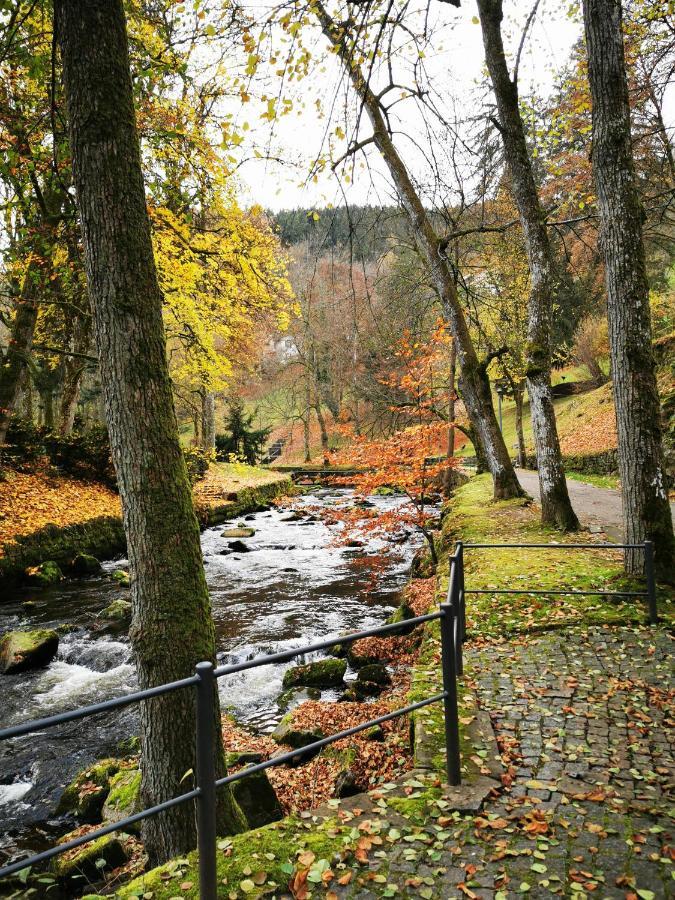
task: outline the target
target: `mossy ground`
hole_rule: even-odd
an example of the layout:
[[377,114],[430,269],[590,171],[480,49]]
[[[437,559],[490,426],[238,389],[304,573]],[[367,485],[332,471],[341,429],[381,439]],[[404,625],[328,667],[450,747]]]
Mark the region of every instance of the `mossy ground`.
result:
[[[527,590],[570,590],[645,591],[645,582],[623,574],[621,552],[604,550],[564,549],[564,543],[593,543],[593,537],[585,533],[563,535],[540,524],[537,510],[522,500],[493,502],[490,476],[478,476],[458,490],[443,524],[444,546],[449,547],[460,537],[465,543],[557,543],[562,549],[466,549],[465,554],[465,590],[518,589],[521,585],[524,592],[516,594],[468,594],[466,599],[468,628],[472,634],[485,638],[505,636],[538,628],[561,626],[576,622],[607,623],[644,622],[646,618],[645,598],[613,598],[605,596],[553,595],[531,595]],[[658,586],[659,615],[667,622],[672,621],[674,609],[673,590]]]

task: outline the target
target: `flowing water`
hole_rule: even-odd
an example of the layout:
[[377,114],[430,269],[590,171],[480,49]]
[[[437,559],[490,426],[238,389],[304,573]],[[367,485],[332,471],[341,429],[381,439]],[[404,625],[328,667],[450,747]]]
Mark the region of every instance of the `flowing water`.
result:
[[[221,533],[234,523],[213,527],[201,534],[205,569],[212,600],[219,663],[236,662],[383,623],[397,599],[419,539],[412,535],[402,544],[392,544],[370,536],[361,547],[349,548],[337,541],[341,524],[328,524],[313,514],[311,508],[349,505],[350,493],[344,490],[321,490],[300,501],[301,518],[282,508],[244,517],[256,535],[243,541],[251,552],[232,552]],[[102,609],[125,592],[109,577],[112,570],[125,567],[124,559],[104,564],[105,576],[67,582],[43,591],[20,590],[0,605],[0,633],[17,628],[75,626],[61,638],[57,658],[45,669],[1,678],[0,726],[49,715],[131,692],[136,686],[134,666],[126,635],[107,632],[95,618]],[[138,718],[133,706],[53,728],[19,739],[0,743],[0,862],[45,848],[73,824],[54,815],[60,793],[73,775],[97,758],[115,754],[119,741],[136,733]],[[293,662],[256,668],[218,681],[222,707],[255,731],[270,731],[283,713],[278,704],[284,672]],[[373,563],[385,551],[386,563],[373,588]],[[388,509],[401,499],[378,497],[371,501],[378,509]],[[323,699],[336,699],[336,692],[323,691]]]

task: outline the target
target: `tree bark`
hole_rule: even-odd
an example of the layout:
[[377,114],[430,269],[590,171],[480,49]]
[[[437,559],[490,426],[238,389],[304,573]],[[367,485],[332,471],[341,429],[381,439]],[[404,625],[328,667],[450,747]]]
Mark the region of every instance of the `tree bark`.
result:
[[317,396],[315,406],[314,406],[317,416],[320,431],[322,454],[324,464],[329,463],[329,444],[328,435],[322,409],[320,396]]
[[554,298],[558,289],[556,264],[548,236],[544,212],[540,203],[520,113],[517,81],[509,76],[501,34],[502,0],[477,0],[487,64],[497,102],[499,125],[512,186],[527,249],[530,273],[530,291],[528,303],[527,379],[541,499],[542,522],[563,530],[578,530],[579,524],[569,498],[557,429],[551,390],[551,318]]
[[520,468],[525,467],[526,463],[526,452],[523,427],[523,412],[524,390],[522,383],[514,386],[514,398],[516,414],[516,430],[518,446],[518,452],[517,463]]
[[201,421],[202,425],[201,430],[201,447],[206,451],[215,451],[215,399],[214,394],[206,389],[201,390]]
[[[601,224],[600,247],[604,258],[613,389],[617,426],[619,466],[622,487],[625,542],[638,543],[646,539],[654,541],[656,570],[660,577],[671,582],[675,577],[675,541],[666,484],[661,427],[661,410],[655,376],[648,288],[642,227],[643,213],[636,182],[631,140],[630,110],[624,57],[621,0],[584,0],[584,17],[592,107],[593,140],[592,161]],[[638,550],[626,550],[625,565],[629,573],[643,572],[643,555]]]
[[8,428],[19,397],[22,379],[30,355],[37,318],[38,308],[35,293],[35,283],[31,276],[31,267],[30,263],[21,289],[8,346],[0,365],[0,447],[5,443]]
[[86,354],[89,348],[91,336],[91,317],[78,316],[73,323],[73,330],[72,349],[76,355],[66,358],[64,362],[64,369],[63,386],[60,400],[59,415],[59,430],[62,435],[69,435],[72,431],[83,377],[87,367],[78,354]]
[[456,373],[456,347],[454,338],[453,337],[450,344],[449,365],[448,411],[448,412],[447,455],[448,459],[454,457],[455,441],[455,411],[456,395],[455,391]]
[[[85,262],[108,426],[121,499],[132,577],[132,624],[130,633],[141,689],[192,675],[196,662],[215,659],[214,631],[203,566],[199,535],[184,458],[181,452],[165,349],[161,295],[154,263],[134,112],[125,21],[122,0],[55,0],[56,32],[62,59],[74,178],[81,220]],[[189,789],[188,771],[194,770],[195,693],[189,687],[141,703],[142,805],[158,804]],[[196,844],[195,810],[192,804],[182,804],[143,822],[144,845],[153,864],[189,850]],[[219,831],[239,830],[244,822],[229,792],[218,791]],[[219,774],[225,771],[217,696],[213,713],[216,725],[214,750]]]
[[408,217],[418,249],[427,266],[457,346],[457,354],[462,373],[463,395],[469,419],[481,438],[489,470],[494,478],[494,499],[504,499],[523,495],[496,419],[487,375],[480,365],[469,331],[450,268],[440,251],[440,242],[428,213],[390,136],[379,101],[370,87],[348,46],[344,29],[334,22],[321,2],[317,0],[312,7],[324,34],[342,63],[369,118],[373,131],[373,141],[388,168],[402,205]]

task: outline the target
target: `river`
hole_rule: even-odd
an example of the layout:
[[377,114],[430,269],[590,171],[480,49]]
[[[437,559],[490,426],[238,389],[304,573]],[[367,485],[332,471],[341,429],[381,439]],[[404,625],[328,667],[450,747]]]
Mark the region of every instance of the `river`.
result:
[[[223,525],[207,529],[202,535],[205,569],[213,606],[219,664],[236,662],[382,623],[396,604],[419,539],[415,534],[399,545],[371,536],[359,547],[347,547],[337,541],[341,526],[313,514],[312,508],[350,505],[350,491],[324,489],[296,501],[301,517],[282,507],[245,517],[245,525],[256,529],[253,537],[244,540],[251,552],[230,552]],[[126,564],[124,559],[104,563],[104,576],[63,582],[49,590],[19,589],[0,605],[0,634],[11,629],[72,625],[76,628],[61,637],[57,658],[45,669],[14,676],[2,676],[1,726],[56,713],[134,691],[136,684],[133,662],[126,635],[105,633],[97,625],[96,615],[113,600],[127,594],[109,575]],[[54,814],[60,794],[73,775],[97,758],[115,754],[119,741],[136,733],[136,712],[133,706],[0,744],[0,863],[43,849],[75,824]],[[284,673],[291,663],[256,668],[218,681],[222,706],[253,731],[269,732],[283,715],[278,703]],[[372,581],[373,561],[385,551],[387,555],[375,588]],[[382,511],[402,502],[399,498],[376,497],[371,502]],[[337,699],[336,691],[323,691],[323,699]]]

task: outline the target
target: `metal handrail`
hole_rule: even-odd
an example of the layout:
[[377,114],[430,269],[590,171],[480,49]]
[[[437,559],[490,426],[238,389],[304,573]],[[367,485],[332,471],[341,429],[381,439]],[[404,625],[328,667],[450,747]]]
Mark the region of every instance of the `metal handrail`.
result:
[[[106,711],[123,707],[187,687],[196,687],[196,752],[197,786],[192,790],[42,852],[10,864],[0,870],[0,878],[7,877],[104,836],[191,800],[198,800],[197,819],[200,895],[201,900],[215,900],[217,895],[216,842],[216,789],[266,769],[315,752],[334,742],[440,701],[444,703],[448,781],[457,786],[461,781],[456,677],[458,670],[455,663],[462,650],[456,646],[462,638],[462,629],[457,622],[458,601],[454,596],[449,603],[441,604],[440,611],[279,652],[261,656],[245,662],[215,668],[211,662],[198,662],[194,675],[67,712],[13,726],[0,730],[0,740],[15,738]],[[216,779],[213,705],[217,678],[230,674],[277,662],[281,662],[342,644],[350,644],[365,637],[385,635],[436,620],[441,620],[443,691],[434,695],[297,749]]]

